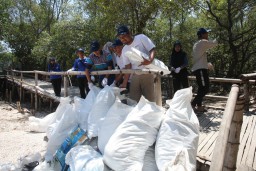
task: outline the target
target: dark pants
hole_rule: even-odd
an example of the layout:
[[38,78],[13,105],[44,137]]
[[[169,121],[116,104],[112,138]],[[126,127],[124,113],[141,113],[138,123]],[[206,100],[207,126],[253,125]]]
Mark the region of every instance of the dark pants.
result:
[[182,71],[181,69],[181,72],[177,74],[175,74],[177,73],[173,74],[173,83],[174,93],[182,88],[188,88],[189,85],[188,80],[188,74],[186,70]]
[[209,79],[208,70],[206,69],[199,69],[195,71],[192,73],[196,76],[196,80],[198,85],[198,89],[197,94],[193,101],[192,102],[192,106],[202,106],[203,97],[208,93],[209,89]]
[[80,97],[84,99],[86,98],[86,96],[85,89],[88,95],[90,89],[89,89],[88,85],[88,81],[87,81],[86,77],[79,77],[81,78],[77,78],[79,88],[80,92]]
[[56,96],[60,97],[61,91],[61,84],[62,78],[58,78],[56,79],[52,79],[51,82]]

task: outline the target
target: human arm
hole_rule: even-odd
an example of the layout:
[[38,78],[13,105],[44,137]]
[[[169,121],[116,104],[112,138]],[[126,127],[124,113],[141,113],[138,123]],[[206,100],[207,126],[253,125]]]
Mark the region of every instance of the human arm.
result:
[[[130,74],[124,74],[124,79],[122,83],[119,87],[122,88],[126,88],[127,86],[128,81],[130,76]],[[131,64],[127,64],[126,66],[125,64],[125,69],[131,69],[132,68]]]
[[149,53],[149,60],[145,59],[143,60],[145,61],[141,62],[140,66],[141,65],[147,65],[151,64],[154,59],[155,53],[155,48],[154,48],[150,50]]

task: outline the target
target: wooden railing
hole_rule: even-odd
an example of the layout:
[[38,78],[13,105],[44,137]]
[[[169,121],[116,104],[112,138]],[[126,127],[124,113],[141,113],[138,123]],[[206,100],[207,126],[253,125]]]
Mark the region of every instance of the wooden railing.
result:
[[237,85],[233,85],[230,92],[226,105],[224,113],[219,132],[218,137],[216,141],[214,149],[210,168],[210,171],[235,171],[236,167],[237,155],[239,147],[240,137],[241,128],[243,120],[244,104],[244,98],[241,96],[239,96],[239,86]]

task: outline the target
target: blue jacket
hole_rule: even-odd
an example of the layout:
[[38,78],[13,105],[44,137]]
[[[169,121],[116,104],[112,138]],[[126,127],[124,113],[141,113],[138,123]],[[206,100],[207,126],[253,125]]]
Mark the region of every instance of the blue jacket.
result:
[[[84,59],[77,58],[74,63],[73,68],[73,70],[78,71],[85,71],[85,70],[87,67],[87,60],[85,56]],[[77,75],[77,78],[81,78],[86,77],[85,75]]]
[[[57,63],[53,63],[55,64],[48,64],[48,72],[60,72],[61,70],[60,65]],[[56,79],[61,78],[61,75],[50,75],[50,79],[53,80],[51,79]]]

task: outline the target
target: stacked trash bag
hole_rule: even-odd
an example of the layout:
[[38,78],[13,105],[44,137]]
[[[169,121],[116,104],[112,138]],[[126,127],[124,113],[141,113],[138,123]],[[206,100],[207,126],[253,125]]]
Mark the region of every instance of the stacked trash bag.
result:
[[60,171],[106,171],[110,170],[119,171],[196,171],[196,157],[199,133],[199,122],[191,107],[192,87],[177,91],[171,101],[168,101],[169,109],[167,110],[147,100],[142,96],[139,102],[137,103],[120,94],[120,88],[107,86],[103,90],[93,86],[85,100],[75,96],[72,102],[69,97],[65,98],[61,98],[60,103],[56,111],[41,119],[33,117],[29,117],[30,127],[31,131],[46,133],[48,140],[47,148],[44,161],[34,168],[35,171],[49,171],[53,170]]

